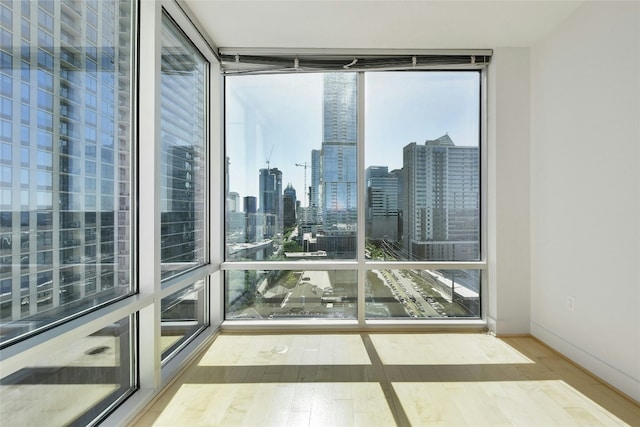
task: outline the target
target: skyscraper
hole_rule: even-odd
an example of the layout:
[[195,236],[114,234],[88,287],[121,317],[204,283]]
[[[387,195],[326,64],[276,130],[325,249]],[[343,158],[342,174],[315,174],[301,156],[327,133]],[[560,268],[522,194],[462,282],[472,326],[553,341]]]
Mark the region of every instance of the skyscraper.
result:
[[323,143],[336,143],[348,145],[355,145],[357,138],[357,77],[356,73],[328,73],[324,75],[323,98]]
[[174,145],[169,147],[165,160],[170,164],[168,176],[163,176],[163,185],[166,190],[166,197],[162,199],[161,226],[161,234],[163,238],[161,248],[161,259],[163,263],[192,262],[196,259],[196,247],[194,243],[196,235],[198,216],[202,214],[201,210],[196,205],[197,198],[195,196],[196,187],[193,171],[199,166],[197,160],[200,156],[196,147]]
[[285,189],[283,193],[283,223],[284,227],[291,227],[296,225],[296,191],[294,187],[289,183]]
[[245,220],[245,215],[242,209],[239,193],[233,191],[228,193],[227,201],[227,206],[225,218],[227,234],[227,240],[235,242],[240,241],[244,242]]
[[264,215],[265,225],[265,237],[272,237],[282,230],[282,224],[283,220],[282,216],[282,172],[275,168],[269,168],[267,169],[260,169],[259,174],[259,192],[260,212]]
[[256,197],[254,196],[245,196],[243,199],[243,207],[244,213],[249,214],[255,214],[257,211],[257,204]]
[[245,242],[252,242],[256,241],[257,235],[257,227],[256,220],[257,204],[255,196],[245,196],[243,199],[244,206],[245,220],[245,230],[244,234]]
[[342,229],[355,230],[357,218],[357,181],[356,148],[355,144],[323,143],[322,154],[322,175],[321,188],[322,200],[321,204],[323,229],[326,231],[334,229]]
[[240,204],[240,197],[239,193],[235,192],[229,192],[227,197],[228,209],[226,209],[230,212],[239,212],[241,211]]
[[402,240],[403,232],[403,205],[402,201],[404,200],[404,172],[402,168],[398,169],[395,169],[389,172],[390,176],[395,178],[397,187],[396,188],[397,197],[398,205],[398,223],[397,242],[400,242]]
[[312,150],[311,155],[311,184],[309,188],[309,195],[308,206],[311,207],[318,208],[320,205],[319,199],[320,195],[321,167],[321,150]]
[[366,237],[373,239],[383,239],[395,242],[398,238],[399,199],[398,198],[398,177],[394,174],[389,174],[387,166],[371,166],[366,169],[367,202],[366,207]]
[[355,73],[329,73],[324,75],[323,100],[323,139],[320,158],[320,171],[319,194],[321,231],[318,237],[318,249],[325,250],[335,256],[342,257],[355,257],[355,235],[357,219],[357,169],[356,158],[357,122],[357,86]]
[[478,147],[455,146],[448,134],[434,140],[428,140],[423,146],[412,143],[403,148],[404,187],[403,196],[403,247],[411,254],[410,259],[443,260],[471,260],[479,258],[479,152]]

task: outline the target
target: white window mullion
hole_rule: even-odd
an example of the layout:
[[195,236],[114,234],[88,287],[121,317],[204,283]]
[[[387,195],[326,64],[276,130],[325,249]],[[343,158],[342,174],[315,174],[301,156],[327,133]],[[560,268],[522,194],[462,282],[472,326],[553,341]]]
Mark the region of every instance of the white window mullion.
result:
[[[161,46],[161,24],[162,10],[160,4],[150,0],[143,0],[140,6],[140,18],[142,31],[140,35],[140,75],[145,77],[139,83],[139,152],[139,229],[138,250],[139,292],[143,295],[159,295],[161,282],[160,269],[160,189],[158,184],[160,180],[160,112]],[[144,389],[158,389],[161,382],[160,349],[160,305],[157,301],[140,311],[139,324],[139,337],[140,349],[139,353],[140,387]]]
[[[224,236],[225,200],[226,196],[225,189],[225,164],[223,128],[222,124],[223,110],[223,79],[220,73],[220,64],[216,59],[212,59],[210,64],[209,87],[209,115],[208,134],[210,151],[209,158],[210,171],[209,200],[210,221],[209,234],[209,261],[215,272],[210,276],[209,285],[209,321],[212,328],[218,328],[224,319],[224,284],[223,275],[219,268],[224,259],[224,248],[225,240]],[[215,167],[220,164],[223,167]]]
[[489,281],[488,260],[489,243],[488,240],[489,232],[488,223],[488,190],[489,186],[488,179],[488,158],[488,107],[487,84],[488,78],[486,68],[482,70],[480,78],[480,173],[480,251],[481,259],[485,264],[482,270],[481,278],[480,299],[480,315],[486,322],[488,318],[489,303]]
[[365,215],[366,197],[365,166],[365,73],[359,72],[357,80],[357,170],[358,192],[357,238],[357,259],[358,263],[357,278],[357,298],[358,306],[357,315],[359,326],[365,326],[365,287],[366,275],[365,252],[365,225],[366,219]]

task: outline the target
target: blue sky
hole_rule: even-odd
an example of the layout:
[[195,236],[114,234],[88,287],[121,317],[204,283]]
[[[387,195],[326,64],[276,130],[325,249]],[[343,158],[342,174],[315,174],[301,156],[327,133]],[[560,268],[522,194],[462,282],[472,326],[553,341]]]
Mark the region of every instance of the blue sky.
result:
[[[227,102],[226,115],[226,153],[230,160],[230,191],[237,191],[241,196],[250,195],[258,196],[258,169],[266,167],[266,160],[270,157],[270,166],[283,170],[283,188],[290,181],[296,189],[300,200],[303,194],[304,169],[294,163],[311,163],[311,149],[321,149],[322,129],[322,73],[241,76],[228,77],[226,84]],[[402,147],[411,142],[423,143],[428,139],[434,139],[448,133],[456,145],[478,145],[479,103],[479,72],[385,72],[365,74],[365,165],[389,166],[389,170],[402,167]],[[307,187],[310,182],[310,168],[307,172]]]

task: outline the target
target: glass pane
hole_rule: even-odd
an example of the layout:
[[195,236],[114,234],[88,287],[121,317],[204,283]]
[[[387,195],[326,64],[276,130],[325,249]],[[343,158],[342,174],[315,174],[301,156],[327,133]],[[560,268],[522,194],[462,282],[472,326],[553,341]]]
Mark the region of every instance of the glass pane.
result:
[[226,260],[337,259],[354,259],[356,255],[357,184],[356,151],[357,121],[357,86],[355,73],[337,73],[315,74],[300,74],[262,75],[226,77]]
[[375,259],[395,260],[466,261],[479,260],[480,199],[479,186],[480,159],[479,152],[479,116],[480,73],[476,71],[460,72],[399,72],[367,73],[365,83],[365,130],[366,194],[366,256]]
[[226,290],[226,319],[281,319],[314,318],[356,319],[357,315],[357,271],[349,270],[321,271],[258,270],[241,270],[225,272]]
[[205,280],[200,280],[194,284],[171,295],[162,299],[161,306],[161,335],[162,361],[170,356],[179,348],[197,334],[205,325],[205,311],[206,303]]
[[104,411],[115,404],[119,400],[134,390],[132,380],[132,359],[133,349],[130,318],[125,318],[80,340],[76,343],[50,355],[34,365],[27,366],[11,375],[2,377],[0,381],[0,393],[2,397],[0,408],[0,419],[5,420],[12,425],[36,426],[41,425],[62,426],[60,425],[83,426],[87,425]]
[[206,83],[208,64],[196,48],[167,16],[163,14],[162,43],[161,107],[161,163],[161,260],[162,277],[166,278],[205,263],[206,213],[205,209],[207,168],[205,143]]
[[480,286],[481,270],[371,270],[367,272],[366,289],[366,317],[371,319],[388,318],[435,318],[449,317],[478,318],[480,314]]
[[[131,225],[130,197],[131,189],[131,80],[132,10],[130,1],[103,0],[93,13],[86,2],[54,1],[33,3],[32,7],[23,10],[24,2],[3,2],[14,18],[12,27],[3,29],[3,40],[9,40],[0,46],[0,97],[3,119],[0,123],[0,233],[3,242],[0,249],[1,315],[0,341],[5,342],[56,321],[132,292],[130,267]],[[24,12],[31,25],[23,26],[19,17]],[[95,16],[95,25],[86,23],[89,12]],[[39,35],[31,38],[24,31]],[[64,21],[52,17],[66,16]],[[93,37],[97,28],[102,29]]]

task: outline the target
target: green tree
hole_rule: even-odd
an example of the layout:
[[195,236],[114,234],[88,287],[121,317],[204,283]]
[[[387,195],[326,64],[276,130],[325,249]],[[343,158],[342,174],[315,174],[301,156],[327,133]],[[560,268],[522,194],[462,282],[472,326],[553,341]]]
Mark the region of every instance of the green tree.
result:
[[292,241],[291,240],[284,242],[283,249],[284,252],[302,252],[303,250],[302,246],[300,246],[296,241]]

